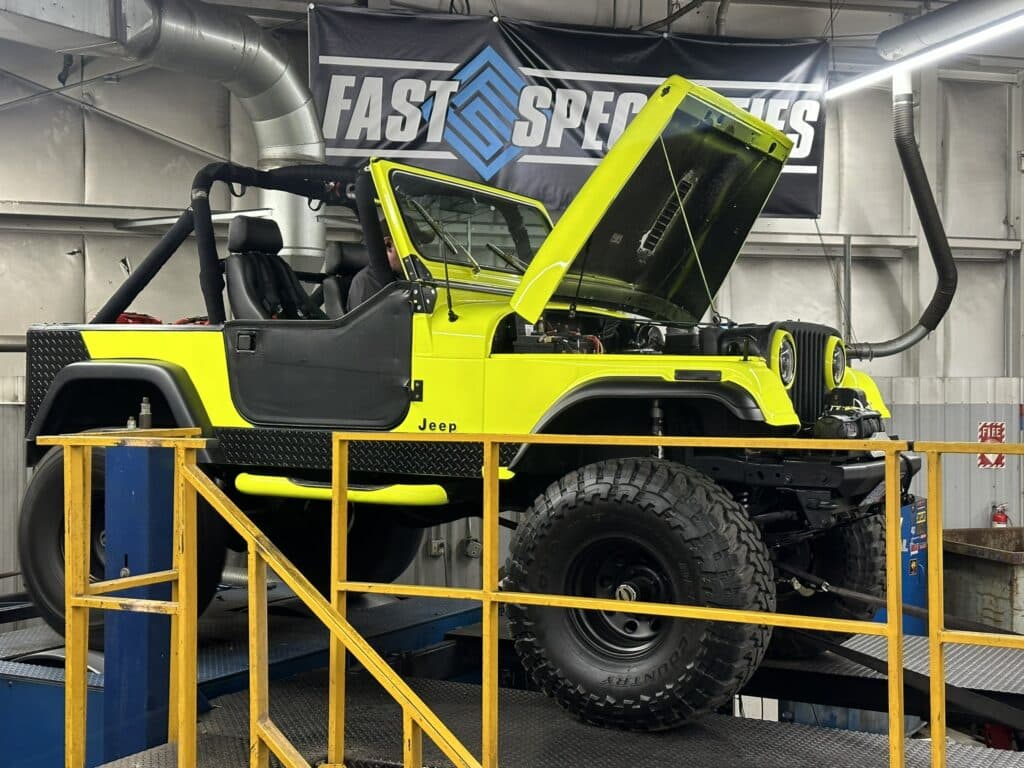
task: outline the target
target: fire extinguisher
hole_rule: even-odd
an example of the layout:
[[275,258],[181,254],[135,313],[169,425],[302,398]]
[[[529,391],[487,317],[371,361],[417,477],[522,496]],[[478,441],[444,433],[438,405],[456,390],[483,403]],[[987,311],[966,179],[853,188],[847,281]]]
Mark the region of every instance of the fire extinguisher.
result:
[[1000,504],[994,504],[992,507],[991,528],[1005,528],[1009,526],[1009,518],[1007,512],[1007,504],[1004,503]]

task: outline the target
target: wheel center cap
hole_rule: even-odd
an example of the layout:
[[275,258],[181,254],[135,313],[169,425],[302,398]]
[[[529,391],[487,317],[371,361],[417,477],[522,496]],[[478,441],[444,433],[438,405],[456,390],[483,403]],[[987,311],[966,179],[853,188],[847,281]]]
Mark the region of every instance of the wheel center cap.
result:
[[636,586],[628,582],[616,586],[615,597],[617,600],[628,601],[632,602],[637,600],[639,596],[639,592]]

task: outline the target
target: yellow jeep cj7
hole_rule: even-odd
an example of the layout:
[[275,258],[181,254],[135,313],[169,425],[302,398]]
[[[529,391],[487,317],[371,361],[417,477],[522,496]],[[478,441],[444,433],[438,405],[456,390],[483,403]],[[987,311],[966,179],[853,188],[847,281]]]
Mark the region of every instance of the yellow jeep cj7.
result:
[[[674,76],[664,82],[594,172],[555,227],[541,203],[499,189],[379,159],[355,175],[328,165],[262,171],[222,162],[197,175],[188,210],[89,324],[33,326],[28,333],[27,451],[33,474],[20,518],[20,553],[28,588],[50,625],[63,629],[62,454],[35,446],[35,436],[121,426],[145,403],[154,427],[196,426],[216,441],[199,457],[204,468],[315,583],[327,586],[331,430],[407,433],[536,433],[885,439],[883,420],[889,415],[871,378],[847,365],[847,348],[836,329],[809,323],[738,324],[715,313],[713,299],[774,186],[792,145],[786,136],[707,89]],[[864,617],[865,607],[801,588],[786,567],[877,596],[883,590],[883,460],[862,451],[778,454],[773,451],[509,445],[500,453],[502,509],[520,514],[506,569],[506,588],[621,599],[620,613],[510,606],[509,618],[518,654],[538,685],[586,721],[642,730],[672,727],[724,705],[749,679],[770,647],[771,627],[664,619],[629,612],[633,600]],[[352,444],[350,579],[393,581],[419,551],[424,527],[481,514],[481,448],[477,444],[385,441]],[[217,255],[207,193],[215,181],[285,191],[357,211],[365,244],[329,248],[323,274],[295,273],[279,255],[282,235],[272,220],[238,217],[230,226],[227,258]],[[194,230],[207,317],[190,325],[119,324],[132,300]],[[213,513],[203,515],[199,569],[206,602],[213,595],[230,539]],[[385,276],[383,289],[358,306],[349,306],[348,287],[361,268]],[[94,570],[103,574],[101,454],[94,461]],[[813,651],[805,639],[776,633],[773,650],[789,656]],[[398,250],[402,275],[389,270],[381,218]]]

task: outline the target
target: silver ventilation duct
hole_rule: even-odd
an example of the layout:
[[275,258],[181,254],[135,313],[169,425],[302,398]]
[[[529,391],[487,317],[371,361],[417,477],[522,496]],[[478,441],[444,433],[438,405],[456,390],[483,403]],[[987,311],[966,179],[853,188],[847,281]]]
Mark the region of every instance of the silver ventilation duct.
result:
[[[323,162],[325,157],[322,133],[304,71],[293,66],[279,41],[245,14],[230,8],[208,5],[198,0],[115,0],[87,5],[88,11],[65,4],[48,5],[17,0],[0,0],[0,38],[7,28],[21,32],[20,41],[43,46],[57,39],[72,40],[82,36],[90,41],[85,50],[91,55],[110,55],[219,82],[237,97],[254,125],[258,149],[258,167],[264,170],[294,164]],[[304,201],[286,193],[262,191],[260,205],[273,208],[286,247],[282,253],[294,258],[323,257],[325,229]]]
[[1021,14],[1024,9],[1020,0],[961,0],[918,17],[898,26],[880,33],[876,41],[876,48],[880,56],[889,60],[901,59],[933,46],[979,30],[1012,16]]

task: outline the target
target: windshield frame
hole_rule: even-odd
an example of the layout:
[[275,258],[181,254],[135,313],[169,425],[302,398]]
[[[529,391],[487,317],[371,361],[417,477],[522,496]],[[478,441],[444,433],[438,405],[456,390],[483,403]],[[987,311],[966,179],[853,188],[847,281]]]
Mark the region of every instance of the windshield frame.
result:
[[[444,261],[441,257],[426,253],[414,243],[406,217],[406,213],[396,191],[396,174],[402,174],[480,196],[495,199],[503,203],[530,208],[546,229],[544,240],[553,228],[550,216],[540,201],[497,188],[417,167],[379,159],[371,162],[371,172],[374,178],[381,204],[393,239],[403,260],[413,257],[419,263],[434,281],[441,279]],[[449,249],[447,260],[452,279],[463,283],[514,290],[524,273],[510,265],[485,262],[473,263],[463,254]],[[411,225],[426,230],[431,229],[427,222],[415,221]],[[543,242],[531,243],[533,259]],[[451,233],[460,249],[467,246],[456,234]]]

